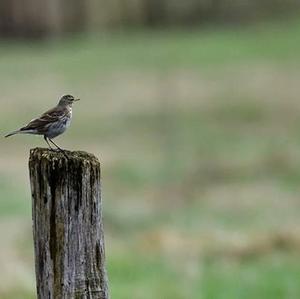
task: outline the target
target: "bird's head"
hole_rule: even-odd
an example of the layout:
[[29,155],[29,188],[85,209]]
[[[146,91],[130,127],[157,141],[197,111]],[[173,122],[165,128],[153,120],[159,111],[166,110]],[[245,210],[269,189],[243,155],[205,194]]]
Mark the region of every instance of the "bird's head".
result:
[[75,101],[79,101],[81,99],[76,99],[71,95],[64,95],[64,97],[63,95],[59,101],[59,104],[57,105],[61,106],[65,106],[72,105]]

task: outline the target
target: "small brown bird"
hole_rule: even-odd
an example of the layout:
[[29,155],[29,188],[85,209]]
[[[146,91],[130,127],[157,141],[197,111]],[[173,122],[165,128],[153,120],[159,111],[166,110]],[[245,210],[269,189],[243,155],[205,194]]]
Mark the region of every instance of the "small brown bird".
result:
[[75,98],[71,95],[64,95],[59,101],[56,107],[49,110],[43,114],[38,118],[32,120],[25,126],[21,128],[6,135],[5,138],[17,134],[26,134],[43,135],[45,140],[50,148],[52,148],[49,141],[58,149],[63,152],[63,151],[59,146],[54,143],[52,139],[62,134],[70,125],[72,117],[72,106],[74,102],[80,100]]

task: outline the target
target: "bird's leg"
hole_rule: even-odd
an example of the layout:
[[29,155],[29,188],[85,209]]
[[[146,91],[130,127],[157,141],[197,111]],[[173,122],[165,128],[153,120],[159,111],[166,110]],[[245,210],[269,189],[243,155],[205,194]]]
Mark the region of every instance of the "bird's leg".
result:
[[47,137],[44,135],[44,139],[48,145],[51,150],[53,150],[53,149],[48,141]]
[[68,160],[68,157],[63,149],[58,146],[58,145],[53,142],[53,139],[52,141],[49,137],[48,140],[62,153]]
[[56,145],[52,139],[48,138],[48,139],[55,147],[61,151],[63,151],[62,147],[61,149],[57,144]]

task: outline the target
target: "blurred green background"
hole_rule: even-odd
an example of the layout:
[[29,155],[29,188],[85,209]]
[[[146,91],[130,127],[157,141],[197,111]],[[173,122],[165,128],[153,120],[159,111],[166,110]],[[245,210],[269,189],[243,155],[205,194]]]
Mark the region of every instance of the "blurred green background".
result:
[[[102,176],[107,263],[111,297],[121,299],[232,299],[239,298],[300,299],[300,202],[299,198],[300,184],[300,100],[300,25],[297,1],[197,1],[152,0],[136,1],[74,1],[67,4],[57,1],[65,9],[55,10],[47,0],[41,2],[46,8],[5,0],[0,4],[0,83],[1,97],[0,122],[2,135],[17,128],[54,105],[62,94],[70,93],[83,99],[74,107],[73,122],[69,131],[55,141],[64,148],[89,151],[99,157],[102,165]],[[30,147],[47,146],[42,139],[34,136],[17,136],[0,140],[0,299],[32,299],[36,297],[31,226],[31,202],[27,164]]]

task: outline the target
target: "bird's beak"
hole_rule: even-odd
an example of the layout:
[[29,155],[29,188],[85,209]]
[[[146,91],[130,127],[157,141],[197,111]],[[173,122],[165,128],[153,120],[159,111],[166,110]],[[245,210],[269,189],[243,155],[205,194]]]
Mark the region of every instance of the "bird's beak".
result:
[[79,101],[81,99],[77,98],[79,99],[74,99],[74,101]]

